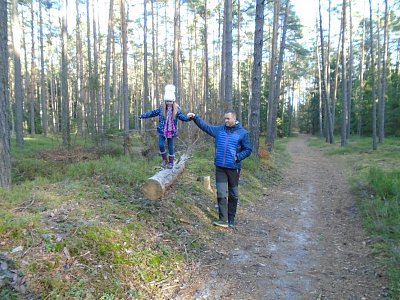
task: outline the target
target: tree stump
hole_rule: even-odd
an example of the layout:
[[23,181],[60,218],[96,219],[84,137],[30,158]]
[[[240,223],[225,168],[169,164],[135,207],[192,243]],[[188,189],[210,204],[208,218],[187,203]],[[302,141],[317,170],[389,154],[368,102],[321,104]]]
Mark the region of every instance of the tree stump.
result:
[[197,181],[200,181],[203,185],[204,188],[209,191],[213,192],[213,191],[211,187],[211,180],[210,176],[199,176],[197,179]]
[[145,197],[152,200],[162,199],[168,187],[169,187],[175,182],[178,177],[184,170],[186,161],[189,159],[189,155],[183,154],[179,160],[175,162],[173,169],[164,169],[160,171],[151,177],[146,181],[142,187],[142,191]]

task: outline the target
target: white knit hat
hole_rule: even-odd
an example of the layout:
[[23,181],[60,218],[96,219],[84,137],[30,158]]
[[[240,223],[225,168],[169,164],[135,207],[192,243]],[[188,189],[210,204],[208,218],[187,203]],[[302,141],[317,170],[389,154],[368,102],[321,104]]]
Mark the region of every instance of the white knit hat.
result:
[[169,84],[165,86],[164,101],[175,101],[175,86],[173,84]]

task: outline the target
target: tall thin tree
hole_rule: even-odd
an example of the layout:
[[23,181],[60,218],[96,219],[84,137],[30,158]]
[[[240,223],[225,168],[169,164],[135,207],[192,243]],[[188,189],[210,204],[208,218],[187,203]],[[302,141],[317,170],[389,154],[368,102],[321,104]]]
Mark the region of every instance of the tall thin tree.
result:
[[370,20],[370,47],[371,71],[372,75],[371,78],[371,83],[372,105],[372,136],[373,142],[372,144],[373,150],[377,150],[377,129],[376,124],[377,126],[376,113],[376,102],[375,81],[375,62],[374,41],[373,27],[372,6],[372,0],[369,0]]
[[226,21],[225,27],[225,31],[224,33],[225,37],[224,42],[225,40],[225,71],[222,75],[225,81],[224,89],[225,89],[223,101],[224,105],[224,109],[232,109],[233,105],[232,97],[233,97],[232,93],[233,77],[233,66],[232,47],[233,43],[232,30],[232,0],[225,0],[224,17],[225,23]]
[[43,23],[42,4],[42,0],[39,0],[39,28],[40,50],[40,87],[41,93],[40,91],[41,101],[41,116],[43,135],[46,137],[48,133],[47,104],[47,91],[45,81],[45,67],[44,46]]
[[111,44],[113,33],[114,0],[110,0],[109,8],[108,27],[107,39],[106,52],[106,57],[105,76],[104,93],[105,97],[104,112],[104,130],[107,131],[110,127],[110,81],[111,67],[110,69],[111,61]]
[[127,53],[127,48],[128,44],[127,37],[127,18],[125,10],[125,0],[120,0],[120,9],[121,27],[122,49],[122,62],[123,60],[122,66],[123,70],[122,71],[122,84],[123,114],[124,118],[123,122],[124,140],[124,151],[125,155],[129,155],[129,112],[128,89],[128,76]]
[[249,128],[250,132],[250,138],[253,148],[253,154],[258,157],[259,146],[260,124],[260,104],[261,100],[262,64],[263,33],[264,22],[264,18],[265,0],[256,0],[256,8],[254,40],[254,57],[252,71],[252,94],[250,104]]
[[343,0],[342,7],[342,19],[343,27],[342,52],[342,113],[341,136],[341,146],[345,146],[347,143],[347,135],[346,130],[347,132],[348,112],[348,101],[347,99],[348,95],[347,90],[348,86],[347,69],[347,59],[346,55],[347,49],[346,45],[347,41],[347,35],[346,37],[347,29],[347,17],[346,13],[347,9],[347,5],[346,0]]
[[62,62],[61,69],[62,67],[61,76],[62,97],[61,118],[62,138],[62,142],[64,146],[70,147],[71,142],[70,137],[70,126],[69,107],[68,84],[68,29],[67,25],[68,7],[68,0],[63,0],[63,11],[61,24],[62,26],[61,30],[62,40]]
[[8,74],[8,25],[7,0],[0,0],[0,187],[5,188],[9,188],[11,185],[11,160],[10,149],[9,116]]
[[13,28],[12,33],[13,58],[14,66],[14,86],[15,108],[15,124],[16,144],[19,148],[24,146],[23,125],[23,91],[22,86],[21,63],[21,44],[22,28],[21,28],[18,16],[18,4],[17,0],[12,0],[12,24]]
[[269,92],[268,99],[268,114],[267,123],[266,142],[268,151],[271,152],[273,148],[274,138],[275,140],[274,131],[275,126],[274,121],[274,109],[276,97],[275,96],[276,86],[275,82],[276,78],[277,52],[278,33],[279,23],[279,17],[280,7],[281,1],[279,0],[274,1],[273,24],[273,28],[271,45],[270,62]]

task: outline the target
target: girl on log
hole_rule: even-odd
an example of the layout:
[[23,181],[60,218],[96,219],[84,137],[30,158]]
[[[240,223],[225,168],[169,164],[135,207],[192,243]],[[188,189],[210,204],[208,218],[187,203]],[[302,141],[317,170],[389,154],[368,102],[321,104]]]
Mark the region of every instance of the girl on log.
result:
[[[159,146],[160,154],[162,158],[161,166],[165,168],[165,167],[172,169],[174,165],[174,138],[177,134],[177,123],[178,119],[185,122],[190,121],[190,120],[186,115],[182,113],[180,107],[176,102],[175,93],[175,86],[171,84],[165,85],[165,91],[163,99],[163,102],[160,107],[154,110],[146,112],[138,116],[141,119],[152,118],[158,116],[159,118],[159,122],[157,127],[157,131],[159,135]],[[165,146],[165,140],[167,140],[168,150],[168,162],[167,159],[167,152]]]

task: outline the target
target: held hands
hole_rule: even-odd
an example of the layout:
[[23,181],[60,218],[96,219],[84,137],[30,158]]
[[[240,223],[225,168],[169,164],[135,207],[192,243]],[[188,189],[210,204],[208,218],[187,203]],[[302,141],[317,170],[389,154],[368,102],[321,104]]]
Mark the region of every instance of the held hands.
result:
[[190,112],[190,113],[187,114],[187,117],[192,120],[195,116],[196,114]]

